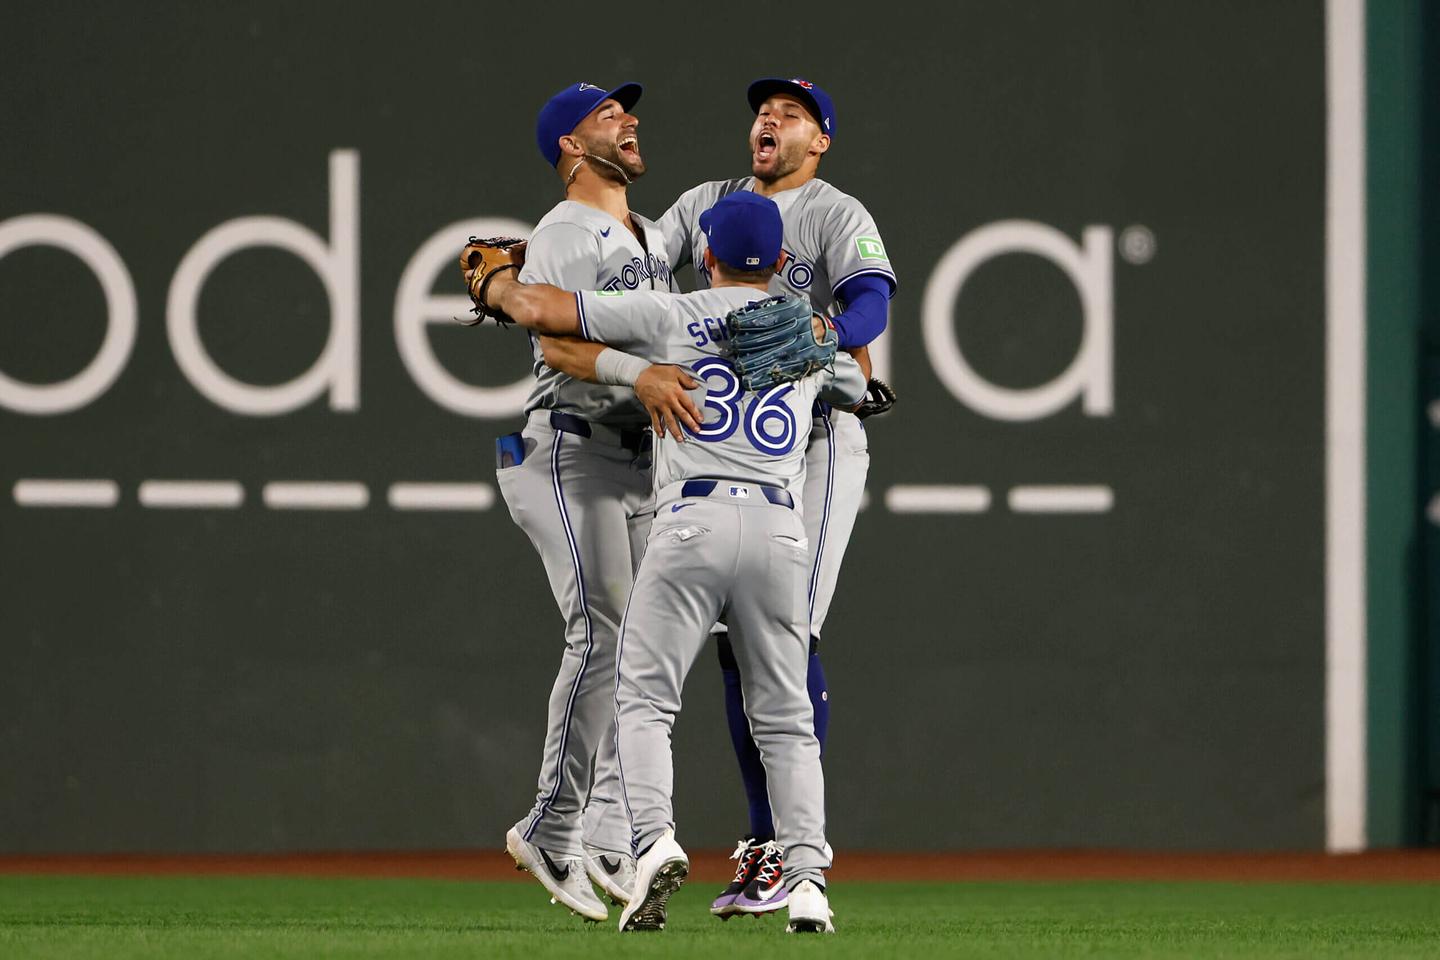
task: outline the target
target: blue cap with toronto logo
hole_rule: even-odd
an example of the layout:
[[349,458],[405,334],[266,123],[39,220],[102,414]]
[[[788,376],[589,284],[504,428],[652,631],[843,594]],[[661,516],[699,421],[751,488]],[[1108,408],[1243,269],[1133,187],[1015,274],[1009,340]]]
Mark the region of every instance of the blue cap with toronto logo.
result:
[[547,101],[538,116],[536,126],[537,144],[542,155],[552,167],[558,162],[561,152],[557,139],[571,133],[580,122],[607,99],[614,99],[628,112],[639,100],[643,90],[641,84],[629,82],[608,90],[602,86],[581,82],[566,87]]
[[761,105],[772,95],[782,93],[793,96],[805,104],[818,123],[822,131],[833,139],[835,135],[835,114],[833,102],[829,95],[817,85],[810,81],[798,78],[785,79],[772,77],[755,80],[748,88],[748,99],[751,106],[757,113]]
[[699,224],[716,258],[734,270],[753,271],[774,266],[780,256],[783,232],[783,223],[778,207],[772,199],[749,191],[738,191],[726,195],[699,216]]

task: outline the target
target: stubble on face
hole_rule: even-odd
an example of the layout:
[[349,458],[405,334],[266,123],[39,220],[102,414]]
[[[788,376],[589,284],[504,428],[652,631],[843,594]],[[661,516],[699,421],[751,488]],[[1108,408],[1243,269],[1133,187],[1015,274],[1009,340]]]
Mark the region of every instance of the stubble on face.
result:
[[[598,137],[586,136],[579,137],[587,155],[605,160],[621,168],[632,181],[646,173],[646,165],[639,151],[638,139],[634,131],[621,131],[613,139],[602,139]],[[605,163],[591,165],[605,178],[623,184],[625,180],[620,172]]]
[[[779,141],[773,134],[761,133],[752,138],[749,142],[752,158],[752,175],[758,180],[764,183],[773,183],[794,173],[800,169],[808,154],[808,143],[796,141],[786,142]],[[767,147],[766,136],[773,145],[763,157],[760,152]]]

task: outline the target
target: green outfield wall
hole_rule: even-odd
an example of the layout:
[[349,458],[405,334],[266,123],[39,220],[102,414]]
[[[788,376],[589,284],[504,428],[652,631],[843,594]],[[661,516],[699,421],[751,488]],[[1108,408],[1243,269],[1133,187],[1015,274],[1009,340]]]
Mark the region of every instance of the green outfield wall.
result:
[[[769,74],[811,76],[835,96],[839,129],[821,175],[868,204],[901,280],[877,363],[903,397],[894,414],[871,423],[868,499],[823,641],[833,709],[826,759],[830,832],[837,848],[1316,848],[1326,844],[1326,5],[1322,4],[963,3],[944,6],[783,8],[748,25],[739,13],[653,4],[467,11],[452,4],[23,4],[6,11],[0,52],[0,852],[492,847],[530,803],[561,627],[538,560],[494,492],[493,439],[516,428],[528,347],[519,332],[457,327],[461,289],[451,263],[467,233],[533,225],[560,197],[532,141],[536,108],[562,84],[643,81],[639,135],[651,171],[630,191],[634,209],[655,215],[695,182],[747,173],[748,81]],[[1418,627],[1392,547],[1416,538],[1418,412],[1410,410],[1409,480],[1372,468],[1369,622],[1380,642],[1370,705],[1373,838],[1401,841],[1406,717],[1383,704],[1407,682],[1397,662]],[[675,738],[681,839],[700,847],[730,843],[745,825],[712,652],[693,669]],[[1371,287],[1371,303],[1400,304],[1369,358],[1410,370],[1371,402],[1395,410],[1419,391],[1413,321],[1400,278]],[[461,509],[415,509],[415,484],[463,484]],[[1404,442],[1398,429],[1370,431],[1372,457]],[[1385,61],[1389,33],[1374,31],[1370,57]],[[1393,135],[1371,100],[1372,136]]]

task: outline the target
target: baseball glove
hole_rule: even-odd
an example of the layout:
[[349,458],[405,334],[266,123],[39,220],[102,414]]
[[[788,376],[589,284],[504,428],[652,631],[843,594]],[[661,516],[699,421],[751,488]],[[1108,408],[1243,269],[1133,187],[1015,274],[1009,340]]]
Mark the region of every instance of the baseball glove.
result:
[[759,391],[771,386],[796,380],[825,369],[832,369],[839,339],[827,323],[825,339],[817,341],[812,326],[813,312],[806,297],[792,294],[762,300],[731,312],[726,318],[729,339],[727,351],[746,391]]
[[485,297],[490,281],[501,272],[511,269],[518,271],[523,263],[523,241],[518,238],[503,237],[489,238],[470,237],[467,245],[460,255],[460,265],[469,295],[474,305],[472,309],[473,320],[463,321],[469,325],[476,325],[491,317],[502,325],[512,322],[505,314],[487,305]]
[[866,396],[855,410],[855,415],[862,420],[871,416],[885,413],[891,409],[898,398],[894,390],[886,382],[873,378],[868,381]]

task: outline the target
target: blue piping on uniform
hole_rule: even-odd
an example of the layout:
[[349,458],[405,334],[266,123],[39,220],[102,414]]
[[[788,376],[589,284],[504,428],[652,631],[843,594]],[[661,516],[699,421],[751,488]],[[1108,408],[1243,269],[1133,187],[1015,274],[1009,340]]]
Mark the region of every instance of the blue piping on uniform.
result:
[[586,320],[583,297],[582,293],[577,291],[574,295],[576,300],[578,317],[581,336],[588,340],[590,337]]
[[630,603],[634,596],[633,588],[626,602],[617,637],[614,702],[615,706],[614,745],[617,769],[621,790],[621,796],[631,828],[631,853],[638,859],[638,847],[639,837],[635,825],[634,815],[629,800],[620,748],[619,724],[620,701],[619,694],[622,657]]
[[829,409],[827,405],[821,409],[821,417],[826,431],[827,453],[827,469],[825,491],[818,542],[815,549],[815,558],[808,591],[809,607],[809,619],[807,629],[813,627],[815,601],[832,504],[835,463],[834,432]]
[[552,450],[552,484],[575,571],[579,601],[585,625],[586,647],[567,701],[558,752],[554,787],[542,802],[524,835],[524,839],[529,842],[563,785],[566,750],[575,702],[593,650],[593,630],[587,603],[583,569],[563,494],[559,465],[559,455],[564,433],[557,430],[554,435]]

